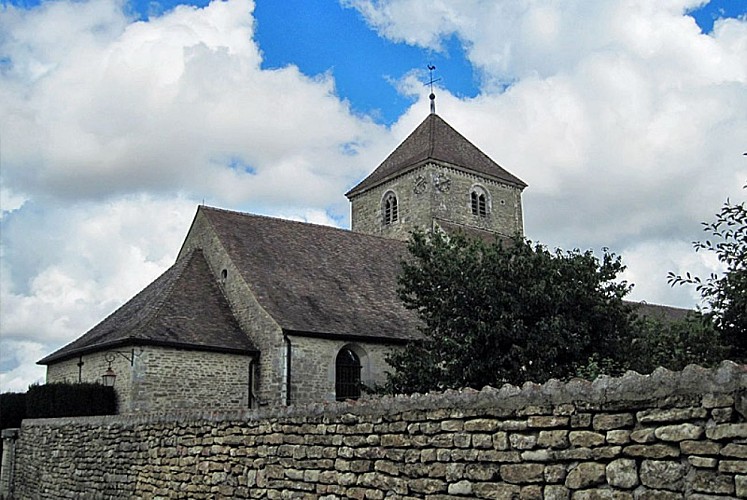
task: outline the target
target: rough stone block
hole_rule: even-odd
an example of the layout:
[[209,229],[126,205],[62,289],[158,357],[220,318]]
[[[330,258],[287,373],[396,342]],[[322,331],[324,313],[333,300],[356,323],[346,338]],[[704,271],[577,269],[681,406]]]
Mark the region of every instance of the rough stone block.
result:
[[730,473],[737,474],[747,474],[747,461],[725,460],[721,460],[718,468],[720,472]]
[[675,491],[682,491],[684,484],[684,477],[687,469],[686,465],[680,462],[671,461],[649,460],[645,460],[641,463],[639,475],[642,484],[651,488]]
[[686,408],[652,409],[638,412],[636,415],[637,420],[642,424],[653,423],[661,423],[683,421],[706,418],[708,413],[705,408],[697,407],[688,407]]
[[630,435],[631,440],[637,443],[652,443],[656,441],[655,432],[655,428],[643,428],[632,431]]
[[654,459],[669,458],[674,458],[679,456],[680,454],[679,448],[662,444],[654,444],[650,445],[631,445],[624,448],[623,453],[628,456]]
[[742,498],[747,496],[747,475],[736,475],[735,478],[735,492],[738,497]]
[[706,435],[709,439],[716,440],[720,440],[736,438],[747,438],[747,423],[737,423],[733,424],[720,424],[706,429]]
[[554,459],[554,454],[552,451],[544,449],[539,449],[535,450],[531,450],[525,451],[521,453],[521,457],[522,461],[529,462],[548,462]]
[[570,420],[570,424],[572,428],[587,428],[591,426],[592,418],[592,414],[588,413],[578,413],[580,414],[571,415]]
[[544,471],[544,479],[546,483],[559,483],[564,481],[567,475],[567,466],[563,464],[555,464],[551,465],[546,465]]
[[706,441],[683,441],[679,443],[682,453],[690,455],[719,455],[722,445],[718,443]]
[[716,458],[696,456],[689,456],[688,461],[693,467],[700,468],[714,468],[718,465],[718,461]]
[[632,427],[635,423],[635,419],[632,413],[623,413],[619,414],[599,414],[594,416],[593,421],[593,428],[597,431],[606,431],[616,429],[620,429],[628,427]]
[[562,427],[568,425],[569,419],[567,416],[530,416],[527,420],[528,427],[533,428],[553,428]]
[[688,482],[693,491],[705,493],[732,495],[735,489],[734,484],[734,480],[730,475],[725,475],[710,471],[700,470],[694,470],[688,477]]
[[747,445],[733,443],[729,443],[721,449],[720,454],[727,457],[747,458]]
[[734,404],[734,399],[731,395],[725,394],[705,394],[702,399],[702,406],[705,408],[728,407]]
[[528,485],[521,488],[519,496],[520,500],[543,500],[542,487],[538,485]]
[[499,450],[507,450],[509,447],[508,436],[507,432],[500,431],[493,434],[493,448]]
[[689,423],[683,423],[683,424],[663,426],[656,429],[654,434],[659,439],[663,441],[672,441],[676,442],[688,440],[696,440],[700,438],[704,431],[702,426]]
[[636,500],[682,500],[683,496],[682,493],[673,492],[671,491],[651,489],[647,489],[636,493]]
[[464,431],[469,432],[493,432],[497,430],[499,426],[498,421],[491,419],[479,418],[481,419],[477,419],[467,420],[464,424]]
[[539,432],[539,435],[537,439],[537,445],[541,447],[557,449],[567,448],[569,445],[568,431],[564,430],[558,430],[548,431],[544,430]]
[[589,431],[571,431],[569,434],[569,441],[572,446],[577,447],[591,447],[603,445],[605,441],[605,436],[600,433]]
[[631,439],[630,437],[631,431],[627,430],[611,430],[606,433],[606,440],[608,444],[619,445],[625,444],[629,443]]
[[523,450],[531,449],[535,447],[537,442],[537,435],[533,434],[521,434],[511,433],[509,436],[510,445],[512,449]]
[[503,480],[509,483],[519,484],[530,483],[537,483],[543,481],[544,464],[513,464],[501,466],[500,472]]
[[618,459],[608,463],[605,470],[607,482],[612,486],[627,489],[633,488],[639,484],[636,462],[631,459]]
[[520,486],[513,484],[507,484],[502,482],[500,483],[477,483],[473,485],[473,492],[476,497],[490,499],[508,499],[517,498],[520,494],[521,489]]
[[471,495],[473,492],[473,483],[467,480],[463,480],[449,485],[447,490],[450,495]]
[[568,500],[570,496],[570,490],[564,486],[556,485],[549,485],[544,487],[544,500]]
[[572,500],[633,500],[634,496],[632,493],[607,489],[591,489],[587,490],[577,491],[573,493]]
[[565,481],[565,487],[576,490],[603,483],[605,480],[605,465],[600,463],[588,462],[584,462],[569,471]]

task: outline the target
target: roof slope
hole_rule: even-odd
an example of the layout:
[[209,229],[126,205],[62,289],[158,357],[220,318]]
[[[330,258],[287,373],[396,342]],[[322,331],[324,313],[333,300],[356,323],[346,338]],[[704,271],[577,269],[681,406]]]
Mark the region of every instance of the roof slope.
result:
[[38,364],[46,364],[96,350],[127,344],[148,345],[160,345],[229,352],[257,352],[240,327],[215,280],[201,251],[195,250],[185,256],[134,297],[81,337],[41,360]]
[[415,313],[404,308],[396,293],[400,264],[407,252],[406,243],[330,227],[229,211],[202,206],[199,210],[205,215],[232,260],[260,304],[284,330],[320,335],[403,340],[419,337],[418,328],[420,324]]
[[429,160],[441,162],[472,171],[490,178],[523,188],[527,184],[505,170],[437,115],[433,112],[366,178],[346,194],[349,198],[374,186],[390,178],[400,174]]

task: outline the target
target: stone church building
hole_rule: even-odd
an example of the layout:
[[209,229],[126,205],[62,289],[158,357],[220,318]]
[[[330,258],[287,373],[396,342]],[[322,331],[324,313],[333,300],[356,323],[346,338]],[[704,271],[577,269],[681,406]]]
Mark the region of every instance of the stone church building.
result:
[[38,362],[47,366],[47,382],[101,381],[104,373],[117,390],[121,413],[162,410],[168,408],[229,408],[280,405],[359,397],[362,388],[384,381],[387,368],[385,357],[388,352],[419,336],[417,315],[403,307],[396,294],[396,283],[410,230],[417,227],[428,230],[459,231],[482,238],[506,237],[523,230],[521,194],[526,184],[498,165],[433,112],[371,174],[347,193],[352,208],[352,231],[200,206],[174,265],[124,305],[79,338]]

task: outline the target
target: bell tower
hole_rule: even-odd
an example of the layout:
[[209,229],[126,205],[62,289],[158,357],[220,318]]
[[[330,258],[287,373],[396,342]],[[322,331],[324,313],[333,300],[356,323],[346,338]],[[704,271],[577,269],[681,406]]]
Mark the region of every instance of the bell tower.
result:
[[431,92],[431,113],[372,173],[346,194],[351,203],[351,223],[353,231],[406,240],[413,229],[433,230],[438,228],[449,233],[462,231],[471,236],[489,239],[523,234],[523,223],[521,193],[527,185],[492,160],[435,113],[434,96]]

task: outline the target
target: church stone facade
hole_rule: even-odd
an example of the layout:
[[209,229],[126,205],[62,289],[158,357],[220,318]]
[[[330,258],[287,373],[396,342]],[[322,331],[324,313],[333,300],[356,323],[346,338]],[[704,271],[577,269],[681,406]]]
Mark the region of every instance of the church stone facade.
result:
[[174,265],[136,296],[81,337],[38,362],[47,365],[47,382],[99,381],[106,370],[113,370],[121,414],[176,408],[240,408],[354,398],[386,379],[387,353],[421,337],[417,314],[404,308],[396,293],[401,260],[407,255],[406,241],[413,228],[458,232],[487,239],[504,238],[523,231],[521,193],[526,184],[499,166],[433,112],[379,167],[346,194],[351,202],[351,231],[200,206]]

